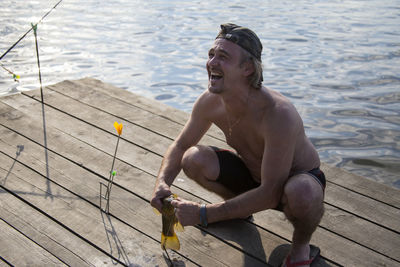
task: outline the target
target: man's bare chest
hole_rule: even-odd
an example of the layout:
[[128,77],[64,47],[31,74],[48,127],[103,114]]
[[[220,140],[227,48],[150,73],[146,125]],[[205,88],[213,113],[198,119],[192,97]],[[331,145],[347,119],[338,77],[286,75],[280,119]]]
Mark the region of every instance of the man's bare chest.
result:
[[226,137],[228,145],[235,149],[236,151],[249,167],[253,166],[253,167],[261,165],[262,157],[263,157],[264,149],[265,144],[263,138],[261,138],[259,134],[253,131],[247,127],[239,127],[233,131],[231,136],[227,135]]

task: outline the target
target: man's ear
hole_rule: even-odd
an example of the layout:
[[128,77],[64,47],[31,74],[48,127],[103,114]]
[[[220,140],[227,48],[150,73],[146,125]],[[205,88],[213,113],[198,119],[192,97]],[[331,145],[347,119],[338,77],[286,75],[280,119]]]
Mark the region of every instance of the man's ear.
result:
[[255,70],[254,66],[250,60],[249,60],[244,63],[243,62],[244,71],[244,75],[247,77],[254,73],[255,71]]

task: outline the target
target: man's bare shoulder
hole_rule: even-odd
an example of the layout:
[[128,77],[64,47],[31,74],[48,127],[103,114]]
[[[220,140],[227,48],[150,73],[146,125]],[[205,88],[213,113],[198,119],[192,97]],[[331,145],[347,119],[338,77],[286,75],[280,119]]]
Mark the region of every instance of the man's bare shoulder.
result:
[[274,129],[281,130],[285,128],[295,129],[301,129],[303,126],[302,120],[298,112],[295,107],[290,101],[290,100],[280,93],[271,89],[267,89],[265,92],[266,98],[269,104],[266,109],[264,115],[263,120],[266,126],[270,130]]
[[221,99],[218,95],[211,93],[207,90],[205,90],[198,98],[195,103],[193,109],[192,113],[202,115],[208,117],[217,111],[218,108],[221,107]]
[[215,105],[219,103],[220,103],[221,99],[220,96],[217,95],[212,93],[207,90],[205,90],[198,98],[196,102],[202,105],[207,105],[205,106],[211,105]]

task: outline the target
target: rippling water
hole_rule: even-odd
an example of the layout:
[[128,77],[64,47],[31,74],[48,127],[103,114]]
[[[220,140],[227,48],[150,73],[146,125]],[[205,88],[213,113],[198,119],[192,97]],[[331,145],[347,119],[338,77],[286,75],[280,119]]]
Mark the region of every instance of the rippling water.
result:
[[[292,100],[304,119],[307,133],[317,148],[323,161],[395,187],[400,188],[400,0],[340,1],[267,1],[263,0],[241,1],[224,0],[220,1],[176,1],[127,0],[93,1],[64,0],[38,27],[38,33],[43,81],[46,86],[66,79],[77,79],[90,76],[189,112],[196,98],[207,87],[207,75],[205,69],[207,54],[221,23],[232,22],[249,27],[258,34],[264,46],[263,56],[265,85],[281,92]],[[2,54],[29,29],[31,21],[35,23],[58,1],[21,1],[1,0],[0,11],[0,54]],[[34,38],[31,32],[8,54],[0,62],[5,67],[21,76],[20,83],[14,82],[11,75],[0,67],[0,95],[21,90],[37,89],[38,85]]]

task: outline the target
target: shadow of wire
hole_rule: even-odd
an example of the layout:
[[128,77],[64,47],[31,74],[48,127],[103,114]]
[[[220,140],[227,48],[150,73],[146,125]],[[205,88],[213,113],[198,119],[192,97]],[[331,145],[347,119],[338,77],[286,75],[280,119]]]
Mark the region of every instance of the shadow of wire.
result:
[[22,145],[17,145],[17,149],[15,158],[14,159],[13,163],[10,168],[6,176],[3,181],[2,185],[5,185],[8,178],[13,169],[18,158],[21,153],[24,149],[24,146]]
[[[111,215],[105,214],[101,209],[100,211],[105,231],[109,245],[110,249],[110,253],[112,256],[113,252],[113,246],[112,242],[114,242],[115,246],[117,249],[118,257],[115,257],[119,260],[128,266],[135,266],[135,265],[131,263],[125,250],[112,223],[110,216]],[[112,263],[115,265],[120,264],[112,259]],[[104,220],[106,216],[107,220]]]

